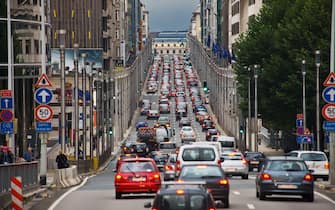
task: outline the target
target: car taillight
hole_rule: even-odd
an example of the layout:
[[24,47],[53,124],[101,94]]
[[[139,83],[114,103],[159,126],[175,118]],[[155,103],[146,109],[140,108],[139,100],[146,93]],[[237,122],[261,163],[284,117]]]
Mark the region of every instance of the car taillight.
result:
[[154,179],[160,179],[160,174],[158,173],[156,174],[154,174]]
[[209,210],[216,210],[216,209],[212,207],[212,208],[207,209]]
[[326,169],[329,169],[329,163],[327,161],[324,165],[325,170]]
[[219,182],[220,185],[228,185],[229,183],[227,179],[221,179]]
[[312,174],[306,174],[304,177],[304,181],[312,181],[313,179],[313,178]]
[[220,159],[219,159],[217,162],[219,165],[220,167],[222,162]]
[[156,208],[152,208],[152,210],[159,210]]
[[202,124],[203,129],[205,126],[205,124]]
[[116,180],[121,180],[122,176],[118,174],[118,175],[115,176]]
[[170,165],[165,165],[165,169],[166,171],[173,170],[173,167]]
[[182,169],[180,167],[180,163],[179,159],[176,163],[176,170],[180,171],[178,170]]
[[205,134],[208,136],[210,136],[210,133]]
[[247,165],[248,161],[247,163],[246,159],[243,159],[242,162],[242,164]]
[[262,173],[261,176],[261,180],[271,180],[272,179],[270,175],[266,173]]

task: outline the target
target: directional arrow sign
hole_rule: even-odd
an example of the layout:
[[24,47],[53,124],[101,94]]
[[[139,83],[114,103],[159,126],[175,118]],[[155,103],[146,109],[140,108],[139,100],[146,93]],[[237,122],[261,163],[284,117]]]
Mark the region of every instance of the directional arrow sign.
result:
[[47,104],[51,102],[53,95],[52,91],[50,89],[46,88],[40,88],[35,91],[35,101],[40,104]]
[[11,98],[0,98],[0,109],[12,109],[13,107],[13,99]]
[[322,93],[322,96],[325,102],[330,103],[335,103],[335,87],[333,86],[329,86],[325,88]]

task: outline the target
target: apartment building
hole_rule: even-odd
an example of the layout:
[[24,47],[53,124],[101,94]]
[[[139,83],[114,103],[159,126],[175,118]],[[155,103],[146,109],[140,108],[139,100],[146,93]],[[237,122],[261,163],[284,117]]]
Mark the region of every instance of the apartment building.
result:
[[200,4],[199,4],[194,12],[192,12],[191,24],[189,33],[193,36],[200,42],[201,42],[201,23],[200,8]]

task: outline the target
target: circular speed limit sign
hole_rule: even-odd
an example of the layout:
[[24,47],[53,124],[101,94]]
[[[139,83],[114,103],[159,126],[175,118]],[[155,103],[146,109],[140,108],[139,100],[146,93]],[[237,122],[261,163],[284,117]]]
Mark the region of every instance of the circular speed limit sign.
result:
[[322,111],[322,116],[328,121],[335,121],[335,104],[327,104],[323,106]]
[[48,105],[40,105],[35,108],[35,119],[38,121],[44,121],[42,122],[48,121],[53,117],[53,113],[52,108]]

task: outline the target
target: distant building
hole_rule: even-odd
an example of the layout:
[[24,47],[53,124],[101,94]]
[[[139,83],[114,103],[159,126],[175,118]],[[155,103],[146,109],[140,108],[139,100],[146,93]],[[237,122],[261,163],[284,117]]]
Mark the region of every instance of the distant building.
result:
[[196,38],[200,43],[201,41],[201,22],[200,9],[200,5],[198,5],[196,10],[193,12],[192,13],[191,23],[190,34]]
[[160,32],[153,40],[153,46],[154,54],[164,54],[177,55],[181,55],[185,53],[186,51],[187,46],[187,42],[186,38],[187,32],[185,31],[174,31],[176,32],[170,31],[166,31],[164,32]]

